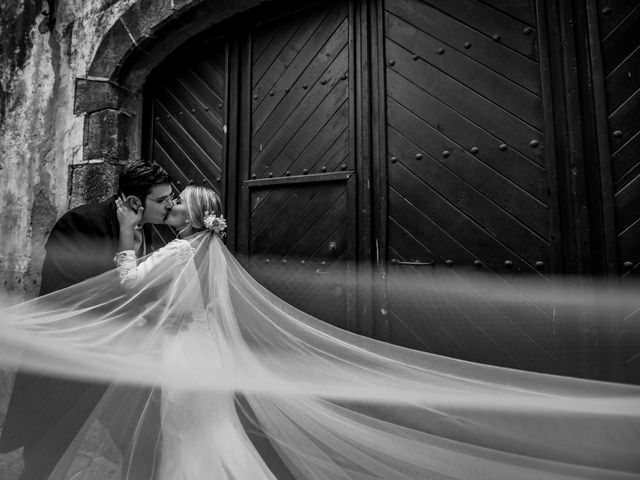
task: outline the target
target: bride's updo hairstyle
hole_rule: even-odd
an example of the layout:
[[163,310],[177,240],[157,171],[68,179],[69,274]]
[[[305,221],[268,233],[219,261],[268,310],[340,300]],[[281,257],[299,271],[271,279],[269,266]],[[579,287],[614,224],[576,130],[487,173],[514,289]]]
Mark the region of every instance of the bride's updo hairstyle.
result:
[[201,186],[187,186],[181,193],[182,200],[187,212],[190,226],[195,230],[205,230],[204,218],[206,214],[214,213],[216,215],[221,215],[221,201],[219,195],[213,190],[209,188]]

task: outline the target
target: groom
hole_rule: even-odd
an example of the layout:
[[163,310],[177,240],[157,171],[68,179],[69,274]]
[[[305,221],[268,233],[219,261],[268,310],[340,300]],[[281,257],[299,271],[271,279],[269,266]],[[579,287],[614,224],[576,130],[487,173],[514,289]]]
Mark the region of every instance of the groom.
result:
[[[5,453],[24,446],[23,457],[25,465],[20,480],[46,480],[75,436],[104,394],[107,386],[76,381],[54,379],[18,372],[0,439],[0,453]],[[56,223],[45,245],[46,253],[42,271],[41,296],[64,288],[115,268],[114,261],[119,239],[119,228],[114,197],[101,203],[84,205],[68,211]],[[143,161],[127,163],[120,174],[118,194],[126,198],[126,203],[134,210],[144,207],[141,227],[136,229],[135,247],[138,258],[152,252],[150,224],[163,224],[172,208],[172,190],[168,173],[157,164]],[[109,430],[123,452],[126,447],[126,433]]]

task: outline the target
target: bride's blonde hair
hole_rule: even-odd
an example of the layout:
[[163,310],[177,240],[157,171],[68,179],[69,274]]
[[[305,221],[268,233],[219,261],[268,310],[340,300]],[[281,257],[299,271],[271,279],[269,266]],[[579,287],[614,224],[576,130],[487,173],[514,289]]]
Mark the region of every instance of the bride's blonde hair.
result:
[[190,226],[196,230],[205,230],[204,218],[206,214],[214,213],[216,215],[221,215],[221,201],[219,195],[213,190],[209,188],[201,186],[188,186],[180,193],[187,212]]

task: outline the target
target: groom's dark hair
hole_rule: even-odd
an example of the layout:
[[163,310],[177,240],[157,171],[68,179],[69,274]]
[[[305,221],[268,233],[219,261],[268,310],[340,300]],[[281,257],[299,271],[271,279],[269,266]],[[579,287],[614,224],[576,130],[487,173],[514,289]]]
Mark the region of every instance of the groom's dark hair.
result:
[[118,193],[127,196],[136,196],[144,203],[147,196],[155,185],[171,183],[170,177],[163,167],[154,162],[142,160],[129,162],[122,169],[119,176],[119,182]]

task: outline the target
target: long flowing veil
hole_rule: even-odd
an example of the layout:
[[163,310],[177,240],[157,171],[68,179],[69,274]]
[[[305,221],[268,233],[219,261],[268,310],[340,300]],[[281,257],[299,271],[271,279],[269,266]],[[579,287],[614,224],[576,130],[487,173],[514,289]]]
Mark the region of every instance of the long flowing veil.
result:
[[[335,328],[288,305],[256,282],[216,237],[206,233],[189,238],[191,250],[178,252],[155,271],[132,285],[122,281],[115,270],[63,290],[0,311],[0,367],[35,375],[42,381],[83,386],[85,393],[71,402],[41,401],[45,419],[57,432],[72,427],[75,433],[51,478],[95,479],[99,478],[228,479],[286,478],[307,479],[640,479],[640,387],[548,375],[475,364],[390,345]],[[25,426],[16,435],[29,438],[30,432]]]

